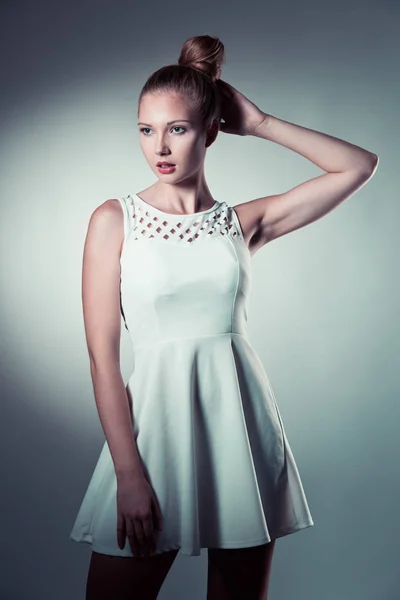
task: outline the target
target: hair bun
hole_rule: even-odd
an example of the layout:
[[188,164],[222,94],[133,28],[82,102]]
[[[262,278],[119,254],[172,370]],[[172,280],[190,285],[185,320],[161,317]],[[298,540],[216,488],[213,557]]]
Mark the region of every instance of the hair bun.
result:
[[190,67],[198,71],[201,71],[212,79],[214,82],[220,78],[221,74],[221,67],[224,57],[224,46],[218,37],[212,37],[207,35],[191,37],[184,42],[178,62],[178,65]]
[[202,71],[204,73],[212,78],[217,78],[214,74],[214,70],[215,70],[213,65],[204,61],[200,61],[196,62],[192,62],[185,65],[194,69]]

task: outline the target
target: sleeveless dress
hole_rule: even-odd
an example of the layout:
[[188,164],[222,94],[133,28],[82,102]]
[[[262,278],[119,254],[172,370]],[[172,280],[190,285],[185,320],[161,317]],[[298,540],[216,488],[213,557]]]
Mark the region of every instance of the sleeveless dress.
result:
[[[156,532],[157,554],[174,548],[186,555],[200,555],[200,548],[239,548],[259,545],[314,525],[297,467],[286,435],[275,397],[265,370],[249,339],[247,329],[247,305],[252,282],[251,254],[244,240],[238,215],[226,202],[217,202],[209,209],[187,215],[174,215],[157,209],[135,194],[118,198],[124,215],[124,240],[121,253],[120,295],[122,316],[133,347],[133,364],[127,387],[133,402],[133,432],[144,469],[158,500],[163,518],[163,531]],[[105,441],[68,539],[91,544],[94,551],[115,556],[133,556],[128,539],[123,550],[117,544],[116,476],[109,448]]]

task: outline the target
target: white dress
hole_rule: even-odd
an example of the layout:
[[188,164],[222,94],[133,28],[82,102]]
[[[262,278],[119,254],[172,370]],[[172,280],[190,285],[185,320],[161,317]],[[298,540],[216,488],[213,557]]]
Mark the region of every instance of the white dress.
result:
[[[173,215],[157,209],[135,194],[119,198],[124,215],[125,236],[121,256],[121,301],[122,315],[131,340],[134,359],[128,385],[133,404],[133,429],[138,451],[158,500],[163,518],[163,530],[157,533],[157,553],[177,548],[184,555],[199,555],[201,548],[239,548],[259,545],[314,525],[294,458],[287,439],[273,391],[264,368],[249,339],[247,329],[247,304],[251,288],[251,254],[244,240],[238,215],[226,202],[216,202],[210,209],[187,215]],[[69,537],[73,541],[90,543],[94,551],[110,555],[133,556],[128,539],[123,550],[117,544],[116,476],[109,448],[105,441]]]

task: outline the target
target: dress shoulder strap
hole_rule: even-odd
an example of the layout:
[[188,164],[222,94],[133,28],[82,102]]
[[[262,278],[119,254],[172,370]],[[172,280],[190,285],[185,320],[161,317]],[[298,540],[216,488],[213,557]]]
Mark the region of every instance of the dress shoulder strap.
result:
[[127,239],[135,224],[135,210],[134,201],[132,197],[128,194],[127,196],[119,197],[117,198],[120,203],[122,209],[124,220],[124,245],[126,239]]

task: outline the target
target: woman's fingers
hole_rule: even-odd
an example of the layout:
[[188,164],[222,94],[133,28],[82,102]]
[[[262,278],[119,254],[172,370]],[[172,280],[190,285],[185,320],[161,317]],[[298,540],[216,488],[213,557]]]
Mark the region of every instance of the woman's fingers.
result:
[[122,550],[125,546],[126,538],[128,538],[132,553],[137,556],[155,551],[156,547],[154,532],[151,521],[147,520],[141,521],[142,520],[125,519],[123,517],[118,518],[117,533],[117,539],[118,545]]
[[152,552],[155,544],[154,533],[153,520],[150,514],[148,517],[142,520],[143,531],[145,536],[143,544],[143,549],[145,554],[147,555]]
[[120,513],[118,513],[117,518],[117,540],[118,546],[122,549],[124,548],[126,540],[126,531],[125,520],[124,516]]
[[127,519],[127,534],[129,539],[132,552],[135,555],[141,555],[142,553],[143,540],[144,540],[143,528],[140,520],[136,519]]
[[[145,486],[144,491],[149,494],[150,506],[148,511],[142,508],[141,512],[141,516],[134,516],[130,510],[125,507],[124,502],[127,500],[123,493],[124,489],[118,490],[122,493],[117,497],[119,501],[117,519],[117,539],[118,545],[122,550],[126,544],[126,538],[128,538],[132,553],[136,556],[147,556],[154,553],[157,548],[156,534],[163,528],[163,522],[161,510],[156,496],[154,492],[150,493]],[[136,512],[139,512],[138,507],[136,507]]]
[[133,554],[141,556],[146,556],[155,551],[156,547],[154,531],[153,525],[151,517],[143,519],[135,519],[127,521],[132,525],[127,524],[127,535],[130,541],[131,547]]

